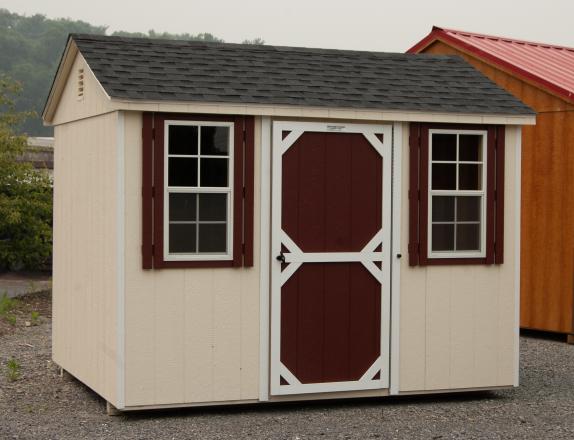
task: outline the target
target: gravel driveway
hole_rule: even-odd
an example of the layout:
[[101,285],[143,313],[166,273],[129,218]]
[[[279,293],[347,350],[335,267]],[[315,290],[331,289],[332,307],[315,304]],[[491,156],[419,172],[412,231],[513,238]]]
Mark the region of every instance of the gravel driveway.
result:
[[[574,347],[561,341],[524,336],[521,340],[521,387],[514,390],[476,394],[320,403],[209,409],[197,409],[132,414],[128,416],[110,417],[105,414],[105,403],[87,388],[70,377],[59,378],[56,367],[50,361],[50,342],[49,295],[44,294],[25,297],[15,313],[18,322],[0,337],[0,439],[78,439],[87,438],[110,439],[234,439],[245,438],[300,439],[320,438],[361,439],[383,438],[396,439],[574,439]],[[11,356],[21,363],[21,377],[15,381],[8,381],[6,363]],[[25,320],[32,310],[41,311],[38,325],[25,326]]]

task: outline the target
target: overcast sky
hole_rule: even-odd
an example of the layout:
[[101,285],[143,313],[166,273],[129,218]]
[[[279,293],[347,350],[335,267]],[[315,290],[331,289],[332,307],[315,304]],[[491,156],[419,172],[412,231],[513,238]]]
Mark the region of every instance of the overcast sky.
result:
[[229,42],[239,42],[257,37],[263,38],[267,44],[280,45],[403,52],[431,31],[432,25],[574,47],[574,0],[476,0],[472,1],[456,0],[345,0],[230,0],[226,1],[208,0],[163,0],[157,1],[135,0],[98,0],[91,2],[73,0],[0,0],[0,7],[22,14],[30,15],[40,13],[52,18],[62,17],[83,20],[95,25],[108,25],[109,31],[120,30],[145,32],[151,29],[173,33],[192,33],[209,32]]

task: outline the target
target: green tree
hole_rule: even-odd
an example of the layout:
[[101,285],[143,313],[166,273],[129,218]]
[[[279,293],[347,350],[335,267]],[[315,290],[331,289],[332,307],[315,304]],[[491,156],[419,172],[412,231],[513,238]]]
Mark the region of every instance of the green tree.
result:
[[27,148],[27,140],[25,136],[16,134],[17,129],[32,113],[16,112],[15,107],[15,98],[21,90],[21,85],[5,77],[0,77],[0,269],[39,269],[49,262],[52,246],[52,188],[50,179],[47,173],[37,169],[22,160],[23,155]]

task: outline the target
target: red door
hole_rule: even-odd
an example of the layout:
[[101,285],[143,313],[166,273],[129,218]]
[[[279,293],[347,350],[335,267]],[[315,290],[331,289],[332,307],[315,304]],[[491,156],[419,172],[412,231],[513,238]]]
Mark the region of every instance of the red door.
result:
[[385,126],[355,125],[336,125],[282,122],[274,124],[273,168],[273,253],[272,332],[272,394],[288,394],[384,388],[388,386],[388,266],[386,233],[389,228],[390,210],[384,203],[387,194],[384,175],[390,165],[390,156],[385,154],[390,141],[390,128]]

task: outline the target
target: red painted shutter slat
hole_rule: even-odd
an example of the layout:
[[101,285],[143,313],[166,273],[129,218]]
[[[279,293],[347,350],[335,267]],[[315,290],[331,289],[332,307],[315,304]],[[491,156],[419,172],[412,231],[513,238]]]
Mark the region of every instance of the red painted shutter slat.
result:
[[165,117],[159,115],[155,115],[154,120],[154,130],[155,134],[154,139],[153,163],[154,171],[154,192],[153,209],[154,229],[153,233],[154,241],[154,251],[153,256],[154,268],[159,268],[164,267],[163,250],[163,227],[164,223],[163,214],[164,184],[164,127]]
[[153,114],[148,112],[144,112],[142,123],[142,250],[142,269],[153,269],[153,254],[152,250],[153,242],[153,232],[152,228],[153,220],[153,193],[152,195],[153,181]]
[[244,133],[244,117],[235,117],[234,126],[234,172],[233,191],[234,195],[233,208],[233,267],[241,267],[243,260],[243,194],[243,175],[244,165],[243,161],[244,155],[243,141]]
[[494,264],[494,258],[495,208],[495,157],[496,127],[489,127],[487,133],[487,177],[486,200],[487,207],[486,216],[486,264]]
[[409,240],[408,249],[410,266],[417,266],[419,263],[419,242],[418,238],[419,222],[419,164],[420,128],[420,124],[416,123],[411,123],[409,129],[409,220]]
[[496,220],[495,229],[495,250],[494,248],[495,257],[494,264],[502,264],[504,259],[504,193],[505,143],[505,126],[497,126],[496,141],[496,173],[495,177],[496,181],[496,190],[495,213]]
[[245,119],[245,148],[244,155],[245,159],[244,168],[245,172],[244,181],[245,192],[244,197],[244,229],[243,233],[244,247],[243,265],[246,267],[253,267],[253,251],[254,229],[254,116],[247,116]]
[[425,124],[421,124],[420,134],[419,163],[419,168],[420,172],[419,177],[419,265],[423,266],[428,264],[428,230],[427,226],[428,214],[428,187],[429,165],[429,126]]

